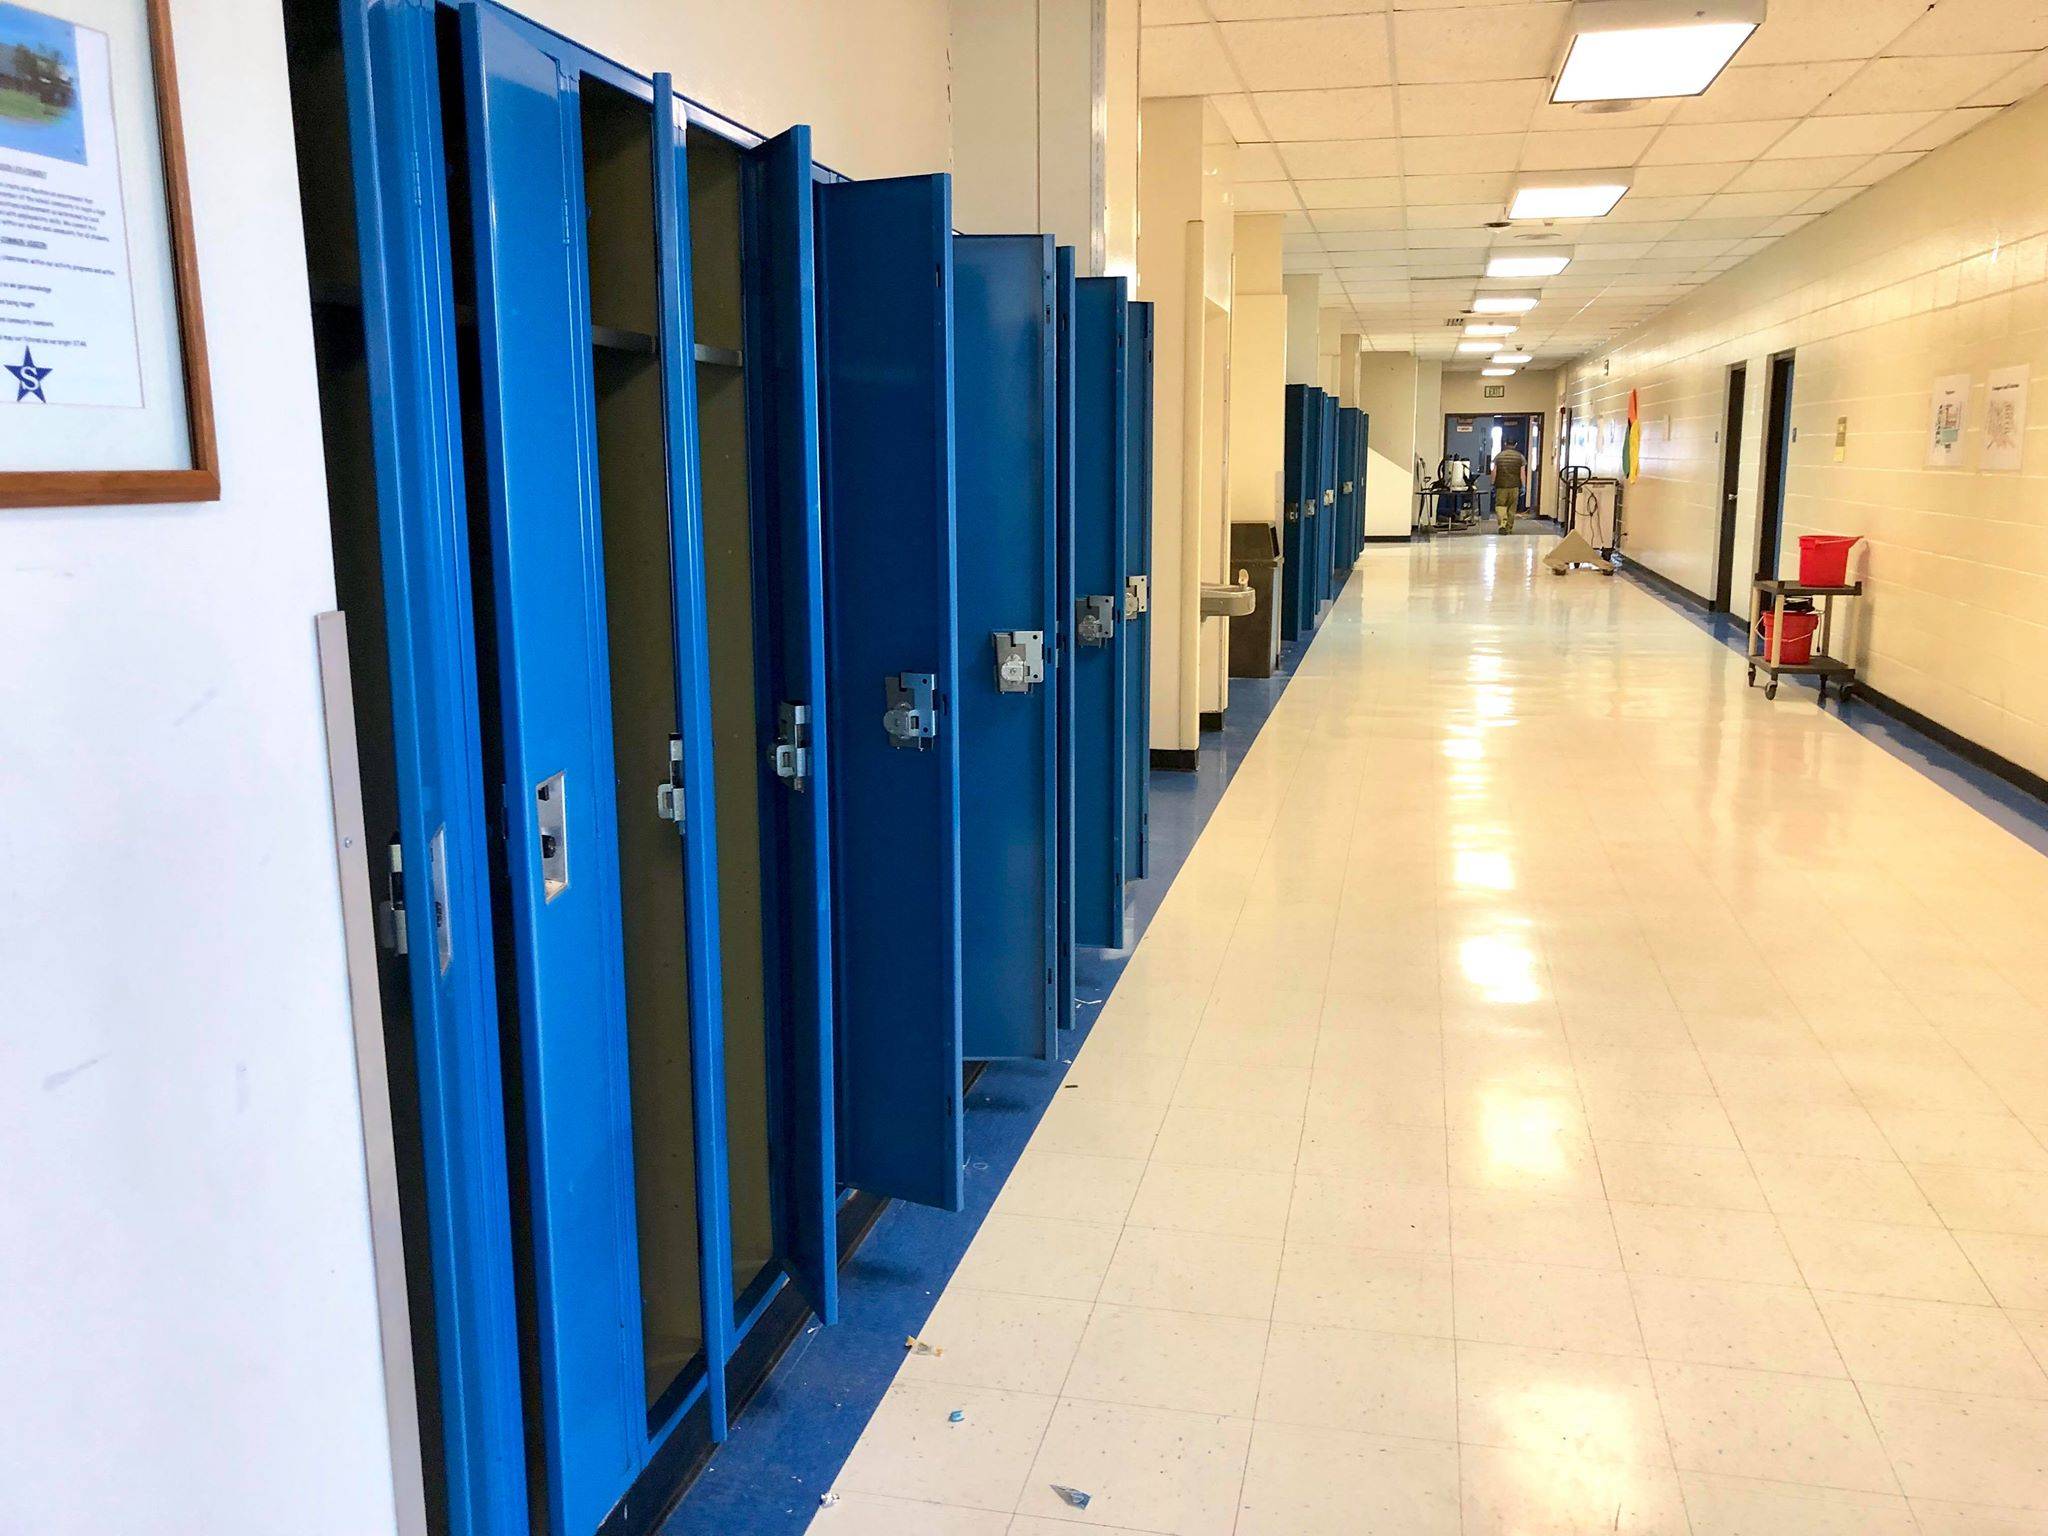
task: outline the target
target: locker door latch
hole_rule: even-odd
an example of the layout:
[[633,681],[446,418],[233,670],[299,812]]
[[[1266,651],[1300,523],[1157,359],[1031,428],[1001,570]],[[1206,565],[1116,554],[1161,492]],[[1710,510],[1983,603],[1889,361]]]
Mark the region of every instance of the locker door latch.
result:
[[1322,503],[1325,505],[1333,505],[1335,498],[1335,491],[1331,488],[1325,488],[1322,494]]
[[377,934],[380,945],[395,955],[409,954],[409,937],[404,891],[403,856],[399,839],[395,836],[390,839],[387,850],[386,898],[377,904]]
[[810,709],[809,705],[784,702],[779,705],[777,737],[771,756],[774,771],[793,791],[802,792],[808,788],[812,772],[812,749],[810,743]]
[[934,674],[906,672],[885,678],[886,709],[882,722],[893,747],[922,751],[937,733]]
[[992,631],[996,662],[995,669],[997,687],[1000,693],[1026,693],[1045,680],[1044,632],[1039,630]]
[[1345,480],[1342,485],[1342,489],[1344,493],[1349,494],[1354,490],[1354,482],[1350,480]]
[[1149,609],[1149,574],[1127,576],[1125,586],[1124,619],[1129,620],[1147,613]]
[[658,818],[674,823],[679,833],[685,831],[685,817],[682,763],[682,741],[679,735],[671,735],[668,744],[668,779],[657,787],[656,808]]
[[1299,522],[1301,515],[1301,503],[1297,501],[1291,501],[1286,504],[1285,516],[1287,522]]
[[1077,603],[1077,642],[1082,645],[1095,646],[1107,645],[1114,636],[1116,601],[1112,595],[1084,596]]

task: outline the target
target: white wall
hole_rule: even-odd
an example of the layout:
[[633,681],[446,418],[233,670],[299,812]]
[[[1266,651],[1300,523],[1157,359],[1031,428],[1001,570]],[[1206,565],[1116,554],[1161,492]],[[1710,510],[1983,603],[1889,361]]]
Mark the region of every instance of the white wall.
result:
[[280,12],[273,0],[213,0],[172,8],[225,490],[217,505],[0,513],[0,804],[8,807],[9,872],[0,886],[0,944],[7,994],[0,1040],[0,1358],[13,1388],[0,1412],[0,1531],[359,1536],[393,1528],[392,1489],[312,619],[334,599]]
[[1405,536],[1412,526],[1414,503],[1413,456],[1416,452],[1418,365],[1413,354],[1368,352],[1359,354],[1359,404],[1369,417],[1365,529],[1367,537],[1377,539]]
[[1282,284],[1287,300],[1286,383],[1314,386],[1318,383],[1321,353],[1320,338],[1321,313],[1319,293],[1320,277],[1314,273],[1284,274]]
[[[2048,342],[2048,97],[2037,95],[1895,175],[1708,284],[1608,353],[1570,371],[1565,400],[1598,424],[1618,425],[1632,387],[1639,391],[1644,443],[1642,475],[1628,493],[1628,553],[1699,595],[1713,592],[1727,367],[1749,365],[1736,540],[1736,609],[1744,611],[1755,551],[1769,357],[1797,350],[1782,568],[1793,569],[1798,534],[1829,531],[1866,536],[1868,592],[1852,632],[1852,653],[1872,686],[2037,773],[2048,773],[2048,544],[2041,534],[2048,476],[2048,399],[2032,402],[2022,473],[1981,470],[1986,375],[2014,364],[2042,372]],[[1925,451],[1934,379],[1951,373],[1972,377],[1963,468],[1929,469]],[[1847,441],[1836,459],[1835,428],[1846,417]],[[1595,467],[1612,474],[1617,455],[1603,452]]]
[[[0,1412],[0,1531],[65,1536],[127,1531],[173,1536],[378,1536],[395,1522],[312,618],[334,601],[286,69],[276,0],[211,0],[172,7],[224,488],[217,504],[0,513],[0,797],[9,830],[9,875],[0,885],[0,1170],[0,1361],[12,1390]],[[685,92],[766,132],[808,120],[820,159],[861,175],[946,169],[949,147],[943,0],[847,0],[829,11],[804,0],[531,0],[530,13],[639,69],[672,68]]]
[[[1443,414],[1543,414],[1546,418],[1545,431],[1550,433],[1554,424],[1551,415],[1557,402],[1558,369],[1523,371],[1505,380],[1486,379],[1474,371],[1443,372],[1440,405]],[[1484,388],[1493,385],[1503,385],[1506,391],[1501,398],[1486,398]],[[1441,419],[1437,424],[1441,437]]]

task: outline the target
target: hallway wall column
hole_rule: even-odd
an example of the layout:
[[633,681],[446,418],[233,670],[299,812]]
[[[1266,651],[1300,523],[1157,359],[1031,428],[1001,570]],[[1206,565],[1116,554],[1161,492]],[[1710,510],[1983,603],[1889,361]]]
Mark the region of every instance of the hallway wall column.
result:
[[[1415,456],[1421,453],[1432,467],[1435,459],[1418,442],[1418,361],[1412,354],[1367,352],[1359,360],[1359,403],[1371,418],[1365,530],[1367,538],[1403,537],[1411,527]],[[1431,396],[1440,402],[1441,365],[1430,364],[1435,373]]]
[[1287,303],[1286,361],[1286,384],[1316,385],[1319,381],[1321,342],[1320,275],[1315,273],[1297,273],[1283,276],[1282,287]]
[[1200,715],[1225,705],[1227,622],[1199,617],[1200,583],[1222,580],[1227,553],[1224,473],[1234,224],[1231,202],[1236,147],[1214,106],[1202,98],[1150,98],[1142,103],[1143,156],[1140,167],[1139,292],[1155,305],[1155,371],[1152,582],[1152,748],[1187,752],[1197,747]]
[[[1229,522],[1278,526],[1284,473],[1285,412],[1290,302],[1282,286],[1282,214],[1238,214],[1235,223],[1235,288],[1231,322],[1231,406]],[[1227,579],[1235,580],[1225,547]]]

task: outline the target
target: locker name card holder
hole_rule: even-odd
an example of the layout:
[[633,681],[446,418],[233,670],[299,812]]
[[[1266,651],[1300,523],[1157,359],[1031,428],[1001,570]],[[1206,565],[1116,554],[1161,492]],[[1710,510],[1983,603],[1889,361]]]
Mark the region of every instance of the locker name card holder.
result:
[[0,508],[217,500],[219,481],[206,350],[168,11],[170,0],[0,0],[0,393]]

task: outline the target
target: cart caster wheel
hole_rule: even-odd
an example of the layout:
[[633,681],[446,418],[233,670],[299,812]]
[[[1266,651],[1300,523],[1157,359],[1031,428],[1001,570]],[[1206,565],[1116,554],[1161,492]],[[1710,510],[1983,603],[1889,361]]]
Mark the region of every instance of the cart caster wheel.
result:
[[1767,700],[1774,700],[1778,692],[1778,683],[1774,680],[1767,683],[1765,693]]
[[1756,670],[1753,665],[1747,668],[1747,686],[1754,686],[1756,679]]

